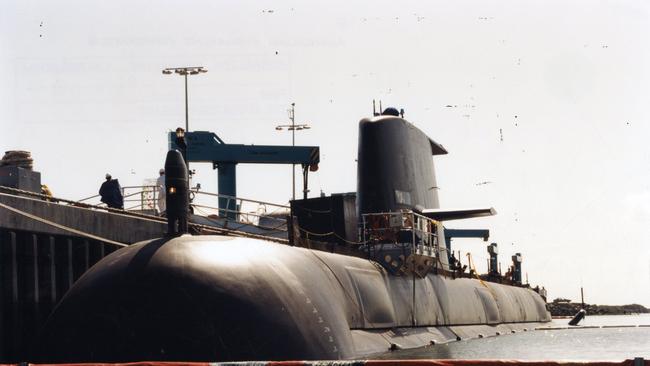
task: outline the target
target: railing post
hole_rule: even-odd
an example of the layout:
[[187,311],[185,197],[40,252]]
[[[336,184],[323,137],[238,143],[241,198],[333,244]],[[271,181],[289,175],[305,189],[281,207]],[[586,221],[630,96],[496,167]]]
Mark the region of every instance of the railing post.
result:
[[411,221],[412,241],[412,254],[414,254],[417,252],[416,241],[416,235],[415,231],[417,227],[416,221],[415,221],[417,218],[413,212],[410,213],[411,217]]

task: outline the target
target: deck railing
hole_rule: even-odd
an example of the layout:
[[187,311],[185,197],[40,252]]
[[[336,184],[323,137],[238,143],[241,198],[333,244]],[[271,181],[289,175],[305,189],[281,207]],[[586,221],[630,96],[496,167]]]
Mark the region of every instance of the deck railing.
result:
[[[155,185],[143,185],[141,186],[125,186],[121,187],[122,194],[124,199],[124,209],[128,211],[133,211],[152,212],[159,213],[158,208],[159,187]],[[100,195],[98,194],[78,200],[79,203],[86,203],[101,207],[105,207],[107,205],[99,201]]]
[[437,267],[436,263],[440,261],[439,251],[438,222],[409,210],[403,210],[399,212],[370,213],[362,215],[362,237],[369,258],[373,259],[394,274],[401,274],[414,273],[421,277],[425,276],[432,268]]
[[390,212],[363,214],[363,242],[371,245],[391,243],[400,244],[411,244],[413,253],[433,257],[437,256],[438,250],[437,221],[409,210],[405,210],[400,212]]
[[[240,222],[275,229],[286,230],[286,221],[283,217],[289,214],[290,206],[263,201],[218,194],[200,190],[193,187],[190,191],[194,213],[202,216],[214,218],[227,216]],[[124,209],[128,211],[144,212],[156,214],[161,214],[158,204],[159,192],[159,187],[155,185],[144,185],[140,186],[125,186],[121,188],[124,199]],[[77,201],[99,207],[106,207],[104,203],[99,202],[100,195],[93,195]],[[236,209],[218,208],[219,199],[227,201],[225,207],[236,207]]]

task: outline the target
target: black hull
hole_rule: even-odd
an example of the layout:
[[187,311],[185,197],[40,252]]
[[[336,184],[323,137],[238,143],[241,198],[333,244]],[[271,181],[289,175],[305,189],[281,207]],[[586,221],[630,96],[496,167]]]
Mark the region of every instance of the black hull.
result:
[[208,236],[198,237],[184,236],[170,240],[158,239],[124,248],[105,258],[85,274],[67,294],[48,320],[37,350],[37,362],[116,362],[150,360],[214,361],[302,359],[349,359],[387,351],[392,347],[417,347],[436,342],[532,327],[533,323],[551,321],[542,298],[530,289],[490,283],[484,284],[474,279],[453,279],[431,274],[423,278],[389,275],[378,265],[364,259],[280,245],[251,239]]

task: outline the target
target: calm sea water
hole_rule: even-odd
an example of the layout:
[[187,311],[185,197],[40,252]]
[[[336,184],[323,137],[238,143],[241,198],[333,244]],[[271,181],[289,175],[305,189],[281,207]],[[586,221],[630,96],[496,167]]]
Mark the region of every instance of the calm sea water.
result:
[[[629,328],[622,327],[608,328],[577,328],[553,330],[538,330],[530,332],[503,335],[494,337],[468,340],[410,350],[403,350],[380,356],[379,358],[408,359],[508,359],[531,360],[621,360],[639,357],[650,359],[650,314],[637,315],[607,316],[587,316],[582,326],[609,326],[644,325],[649,326]],[[566,327],[569,319],[557,319],[550,326]]]

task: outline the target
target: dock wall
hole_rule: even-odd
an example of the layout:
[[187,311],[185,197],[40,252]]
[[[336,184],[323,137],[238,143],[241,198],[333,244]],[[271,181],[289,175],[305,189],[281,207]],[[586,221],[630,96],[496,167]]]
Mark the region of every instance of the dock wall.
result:
[[[120,246],[80,235],[84,233],[111,241],[127,244],[162,236],[166,229],[165,221],[158,221],[51,202],[43,200],[0,193],[0,204],[16,209],[21,213],[0,206],[0,362],[17,362],[29,359],[31,343],[53,308],[77,279],[89,268],[105,256],[120,248]],[[27,216],[37,216],[40,221]]]
[[[161,220],[148,219],[144,217],[109,212],[102,210],[57,203],[44,200],[0,193],[0,203],[20,210],[26,213],[56,224],[113,241],[128,244],[163,236],[166,231],[166,222]],[[0,207],[0,228],[46,234],[79,236],[67,230],[33,219],[21,214]]]
[[26,359],[32,341],[54,307],[76,280],[89,268],[104,257],[120,247],[97,241],[69,236],[48,234],[25,231],[0,229],[0,361],[5,362],[15,362]]

